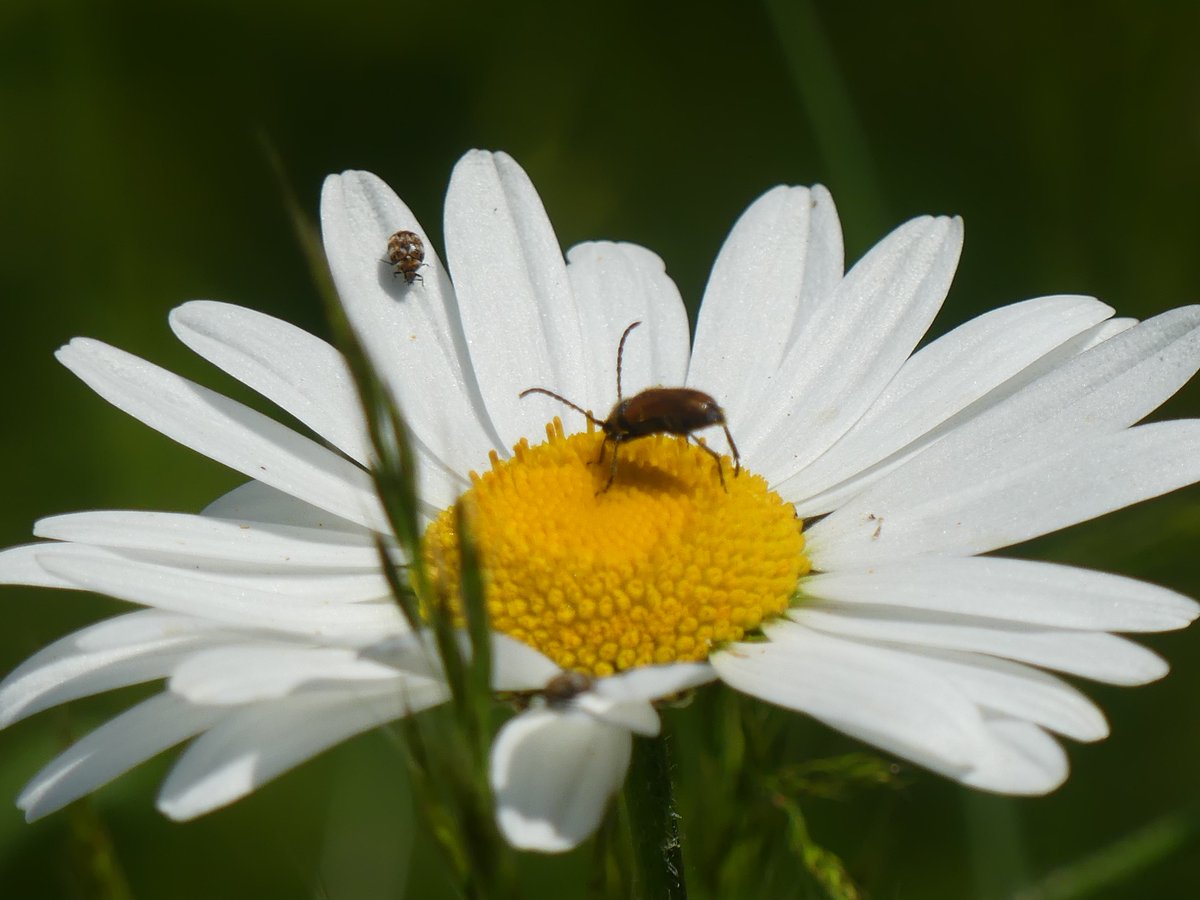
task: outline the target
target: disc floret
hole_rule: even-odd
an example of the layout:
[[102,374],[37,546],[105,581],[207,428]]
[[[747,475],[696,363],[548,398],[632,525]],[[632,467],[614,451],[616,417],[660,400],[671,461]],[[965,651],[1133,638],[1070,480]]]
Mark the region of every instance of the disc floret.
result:
[[[787,608],[800,577],[808,571],[801,520],[759,477],[748,473],[721,484],[709,453],[679,437],[657,435],[627,445],[618,479],[605,491],[607,468],[596,464],[604,434],[594,429],[567,437],[558,418],[547,429],[547,441],[534,447],[522,440],[508,461],[492,454],[490,470],[472,476],[472,486],[458,501],[470,521],[482,565],[493,628],[538,649],[564,668],[601,676],[643,665],[702,660],[719,644],[740,639]],[[455,509],[451,506],[430,525],[424,538],[424,556],[440,597],[456,597],[459,577]],[[731,472],[727,456],[720,464]]]

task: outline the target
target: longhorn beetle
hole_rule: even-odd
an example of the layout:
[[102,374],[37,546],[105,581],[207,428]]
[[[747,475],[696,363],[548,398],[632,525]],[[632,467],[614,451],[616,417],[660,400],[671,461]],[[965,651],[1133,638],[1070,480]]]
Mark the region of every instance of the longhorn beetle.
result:
[[628,399],[623,399],[621,380],[623,352],[627,336],[642,323],[636,320],[626,328],[620,339],[617,356],[617,402],[606,420],[600,421],[593,414],[556,393],[545,388],[536,387],[520,392],[520,399],[536,392],[552,397],[585,416],[593,424],[601,428],[604,434],[598,463],[603,461],[606,445],[611,441],[614,447],[608,480],[599,493],[604,493],[610,488],[616,475],[618,451],[621,444],[639,438],[662,433],[684,436],[691,439],[717,461],[717,471],[722,487],[726,489],[720,455],[694,436],[692,432],[711,425],[720,425],[723,429],[731,450],[735,465],[735,478],[740,472],[740,457],[727,425],[724,412],[710,395],[690,388],[649,388]]

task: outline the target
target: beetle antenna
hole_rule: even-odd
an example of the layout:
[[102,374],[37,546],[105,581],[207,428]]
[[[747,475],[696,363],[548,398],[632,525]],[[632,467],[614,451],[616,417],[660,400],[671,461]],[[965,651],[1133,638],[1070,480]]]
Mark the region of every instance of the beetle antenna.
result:
[[622,368],[623,352],[626,340],[631,331],[640,325],[640,320],[632,323],[626,328],[622,335],[619,343],[617,359],[617,390],[618,404],[622,399]]
[[586,410],[570,401],[560,395],[545,388],[535,387],[523,391],[519,394],[519,398],[522,399],[531,394],[543,394],[555,399],[585,416],[592,424],[603,428],[604,423],[596,418],[590,411]]

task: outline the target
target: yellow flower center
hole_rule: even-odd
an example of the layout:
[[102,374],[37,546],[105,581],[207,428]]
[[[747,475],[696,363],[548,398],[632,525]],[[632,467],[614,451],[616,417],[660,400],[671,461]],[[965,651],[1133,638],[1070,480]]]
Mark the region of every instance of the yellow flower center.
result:
[[[735,479],[729,459],[723,457],[724,488],[712,456],[683,438],[657,435],[622,444],[615,479],[606,491],[610,462],[599,463],[603,433],[594,429],[566,437],[557,417],[547,428],[547,442],[532,448],[523,440],[508,461],[491,455],[491,470],[471,476],[472,485],[456,503],[464,508],[479,553],[492,627],[541,651],[562,667],[600,676],[642,665],[705,659],[720,642],[740,640],[767,617],[783,613],[795,592],[798,579],[809,571],[801,523],[790,506],[769,490],[763,478],[744,471]],[[457,598],[460,578],[455,508],[449,508],[426,529],[422,552],[438,597]]]

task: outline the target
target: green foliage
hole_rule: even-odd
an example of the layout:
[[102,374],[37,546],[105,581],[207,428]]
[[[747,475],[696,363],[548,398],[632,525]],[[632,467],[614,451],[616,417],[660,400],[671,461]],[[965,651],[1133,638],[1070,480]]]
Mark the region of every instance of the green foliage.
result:
[[850,753],[832,757],[809,760],[776,769],[774,773],[763,780],[766,789],[774,793],[792,796],[798,795],[830,800],[850,800],[857,791],[877,787],[903,787],[900,766],[868,753]]
[[726,691],[700,696],[688,712],[671,716],[685,839],[691,897],[718,898],[735,895],[753,884],[762,896],[846,900],[862,896],[852,869],[826,840],[811,833],[810,817],[821,817],[835,803],[866,818],[883,791],[888,797],[904,790],[909,780],[896,764],[861,751],[826,756],[806,756],[817,743],[810,738],[796,748],[796,729],[786,713]]
[[808,873],[823,893],[831,900],[859,900],[862,896],[841,859],[835,854],[817,844],[809,833],[808,825],[797,802],[782,795],[777,795],[776,803],[787,817],[787,832],[793,851],[801,858]]
[[1099,895],[1116,887],[1127,886],[1135,890],[1139,879],[1151,868],[1174,855],[1190,850],[1193,855],[1200,836],[1200,808],[1193,806],[1164,816],[1081,858],[1059,867],[1034,884],[1017,892],[1012,900],[1078,900]]
[[132,895],[106,825],[91,802],[86,800],[72,805],[67,813],[70,819],[72,837],[69,868],[79,895],[97,900],[132,900]]

